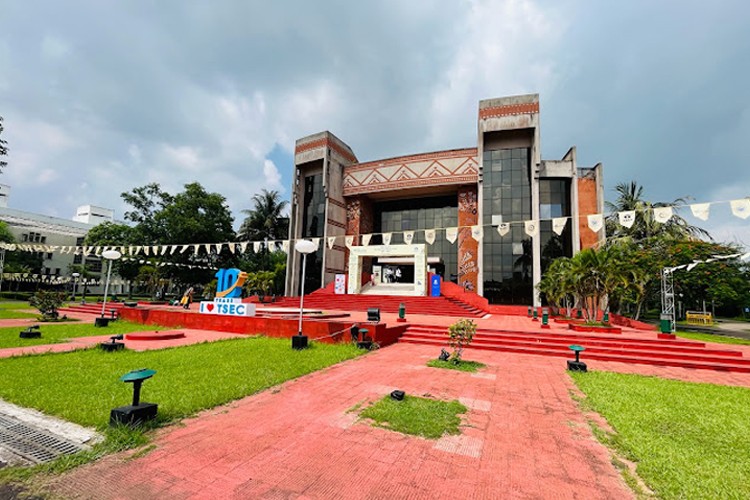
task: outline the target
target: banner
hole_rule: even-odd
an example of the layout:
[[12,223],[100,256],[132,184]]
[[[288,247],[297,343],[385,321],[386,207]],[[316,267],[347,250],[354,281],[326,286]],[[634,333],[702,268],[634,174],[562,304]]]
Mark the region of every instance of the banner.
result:
[[698,204],[693,204],[690,206],[693,216],[699,219],[704,221],[708,220],[709,216],[710,207],[710,203],[702,203]]
[[446,228],[446,238],[451,244],[455,243],[455,242],[457,238],[458,230],[455,226],[450,228]]
[[403,239],[405,244],[411,244],[413,240],[414,235],[414,231],[404,231],[403,234]]
[[500,236],[504,236],[508,234],[510,231],[510,224],[506,222],[504,223],[500,223],[497,227],[497,231]]
[[536,220],[530,220],[524,222],[525,230],[526,234],[532,238],[537,236],[539,231],[538,226],[538,224]]
[[368,246],[370,242],[372,235],[370,234],[366,234],[362,235],[362,245],[364,246]]
[[733,215],[746,220],[750,214],[750,199],[740,199],[738,200],[731,200],[730,204]]
[[552,229],[557,235],[561,235],[565,228],[567,223],[567,217],[552,218]]
[[436,237],[436,233],[435,229],[427,229],[429,230],[425,230],[425,241],[430,245],[434,244]]
[[288,253],[289,249],[289,244],[290,244],[289,240],[283,240],[281,243],[281,251],[285,252],[283,253]]
[[475,226],[471,226],[471,234],[472,238],[476,240],[477,242],[481,242],[483,234],[483,230],[482,226],[478,225],[473,225]]
[[629,211],[623,211],[618,213],[618,217],[620,225],[626,228],[631,228],[635,222],[636,212],[633,210]]
[[588,227],[595,233],[600,231],[603,227],[604,223],[602,214],[592,214],[587,216],[588,222]]
[[663,224],[667,222],[671,218],[673,214],[673,210],[671,206],[666,207],[658,207],[653,209],[654,219],[655,221]]
[[390,245],[392,237],[392,233],[383,233],[382,238],[383,244],[386,245]]
[[329,249],[332,249],[335,243],[336,236],[330,236],[328,237],[327,238],[327,244]]
[[354,240],[354,236],[352,235],[348,235],[350,236],[345,236],[345,244],[347,248],[351,248],[353,245]]

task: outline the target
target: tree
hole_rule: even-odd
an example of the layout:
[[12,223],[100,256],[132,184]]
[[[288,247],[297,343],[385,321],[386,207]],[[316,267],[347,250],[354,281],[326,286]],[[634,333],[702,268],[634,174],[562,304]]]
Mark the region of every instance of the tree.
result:
[[[632,181],[628,183],[619,183],[614,189],[619,194],[615,202],[606,201],[605,205],[610,213],[606,219],[606,231],[610,239],[628,239],[632,241],[644,240],[656,236],[665,236],[677,239],[710,237],[709,233],[702,228],[690,224],[674,210],[674,213],[670,220],[663,224],[656,221],[653,215],[653,208],[686,204],[686,198],[678,198],[670,203],[659,202],[653,203],[643,199],[643,187]],[[618,212],[623,211],[636,211],[635,221],[631,227],[627,228],[619,224]]]
[[[43,266],[43,258],[41,252],[28,252],[17,250],[15,251],[6,251],[4,264],[2,272],[7,273],[21,273],[40,274]],[[16,240],[7,223],[0,221],[0,242],[9,243],[16,243]]]
[[[85,244],[89,246],[128,246],[138,244],[139,231],[135,228],[123,224],[119,224],[107,221],[92,228],[87,234],[85,238]],[[123,260],[118,260],[114,262],[113,267],[116,273],[121,277],[131,283],[129,287],[129,297],[132,297],[132,281],[135,280],[139,273],[140,264],[136,262]]]
[[2,132],[4,131],[3,120],[4,120],[2,116],[0,116],[0,173],[2,173],[2,170],[7,166],[7,162],[3,160],[3,157],[7,156],[8,153],[7,142],[6,140],[2,139]]
[[124,213],[125,219],[134,223],[137,231],[137,237],[141,245],[153,244],[157,244],[162,232],[157,226],[156,214],[165,208],[173,201],[173,197],[169,193],[162,191],[159,183],[153,183],[133,189],[131,192],[122,193],[121,198],[133,209]]
[[243,211],[247,216],[244,220],[238,233],[239,239],[248,241],[273,240],[288,239],[288,218],[283,217],[282,213],[289,202],[280,199],[278,191],[270,191],[263,189],[260,194],[255,194],[252,198],[254,205],[253,209]]

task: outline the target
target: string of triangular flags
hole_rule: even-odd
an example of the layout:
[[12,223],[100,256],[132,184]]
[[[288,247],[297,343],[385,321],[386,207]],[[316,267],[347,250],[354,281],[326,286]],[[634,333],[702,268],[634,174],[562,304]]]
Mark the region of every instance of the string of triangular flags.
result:
[[[3,273],[2,276],[3,281],[35,282],[39,282],[53,284],[67,284],[75,281],[73,277],[58,275],[50,275],[30,273]],[[92,286],[102,285],[103,281],[94,278],[86,280],[86,284]],[[125,284],[124,280],[117,278],[110,279],[110,284],[116,285]],[[77,282],[82,284],[85,282],[79,279]]]
[[688,264],[679,265],[679,266],[664,268],[669,273],[673,272],[677,270],[685,269],[688,271],[690,271],[695,267],[700,264],[705,263],[709,263],[717,261],[738,258],[745,260],[750,259],[750,252],[745,253],[737,253],[725,255],[719,255],[703,260],[696,260]]
[[[76,246],[66,246],[19,243],[0,243],[0,249],[11,251],[41,252],[93,256],[99,257],[104,252],[111,249],[118,250],[122,255],[143,263],[152,263],[145,260],[133,259],[137,256],[165,257],[177,254],[187,254],[197,257],[208,257],[218,255],[225,249],[233,254],[251,252],[258,253],[265,250],[288,253],[294,239],[282,240],[242,241],[215,243],[194,243],[159,245]],[[466,228],[470,229],[470,235],[479,242],[484,237],[484,228],[494,228],[501,237],[507,235],[513,225],[522,224],[527,235],[531,237],[538,237],[540,222],[551,221],[552,230],[560,236],[573,216],[565,216],[532,220],[512,221],[481,225],[461,226],[379,233],[361,234],[358,243],[363,246],[368,246],[375,235],[381,236],[383,246],[395,243],[393,236],[400,234],[405,245],[414,241],[416,233],[424,233],[425,241],[432,246],[436,240],[438,231],[444,231],[446,239],[452,244],[456,242],[460,230]],[[676,209],[689,207],[693,216],[704,221],[708,220],[712,205],[728,203],[734,216],[743,219],[750,217],[750,197],[735,200],[655,207],[617,212],[617,220],[622,227],[631,228],[635,222],[638,212],[651,211],[656,222],[667,223],[673,216]],[[586,218],[588,227],[595,232],[601,231],[609,214],[597,213],[578,217]],[[355,245],[356,235],[332,235],[324,238],[329,249],[342,241],[348,247]],[[197,264],[181,264],[159,261],[158,266],[174,265],[193,268],[214,269],[210,266],[201,266]],[[319,248],[322,237],[308,238]]]

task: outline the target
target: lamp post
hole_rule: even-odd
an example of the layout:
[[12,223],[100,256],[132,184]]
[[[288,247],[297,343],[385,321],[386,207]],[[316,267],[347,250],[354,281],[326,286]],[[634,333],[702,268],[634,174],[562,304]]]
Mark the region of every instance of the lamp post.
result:
[[101,317],[104,318],[107,298],[108,289],[113,261],[119,259],[122,255],[119,251],[115,250],[107,250],[102,253],[102,257],[109,260],[109,264],[105,286],[104,296],[102,308]]
[[317,246],[312,241],[303,239],[297,241],[295,245],[295,250],[303,255],[302,271],[299,320],[298,327],[298,335],[292,338],[292,347],[296,349],[301,349],[307,347],[307,337],[303,335],[302,329],[303,313],[303,309],[305,290],[306,259],[308,254],[317,250]]
[[77,289],[78,278],[80,275],[80,273],[75,272],[70,275],[72,276],[74,280],[73,287],[73,293],[72,302],[75,302]]

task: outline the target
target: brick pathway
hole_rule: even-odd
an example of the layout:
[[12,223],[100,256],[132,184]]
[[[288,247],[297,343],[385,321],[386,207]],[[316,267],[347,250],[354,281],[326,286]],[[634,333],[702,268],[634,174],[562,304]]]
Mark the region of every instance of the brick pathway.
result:
[[[596,441],[568,392],[575,386],[565,374],[563,359],[468,350],[467,357],[489,365],[479,375],[425,367],[426,360],[438,354],[433,347],[399,344],[301,378],[187,420],[183,424],[163,430],[155,440],[156,449],[142,457],[127,459],[129,453],[110,456],[55,479],[50,488],[63,498],[389,498],[633,498],[611,463],[608,451]],[[360,402],[376,400],[397,387],[410,394],[462,400],[469,409],[461,436],[432,440],[406,436],[357,422],[355,414],[346,412]]]

